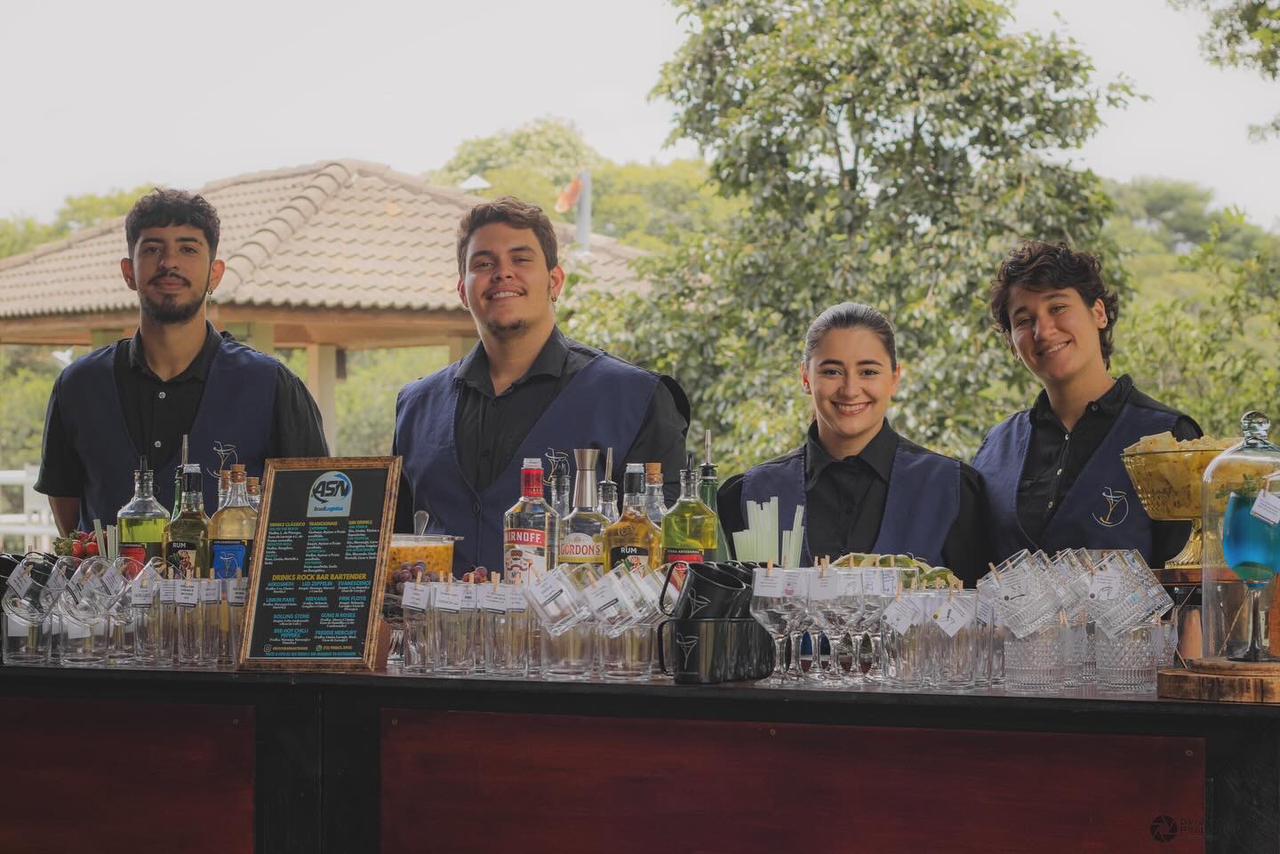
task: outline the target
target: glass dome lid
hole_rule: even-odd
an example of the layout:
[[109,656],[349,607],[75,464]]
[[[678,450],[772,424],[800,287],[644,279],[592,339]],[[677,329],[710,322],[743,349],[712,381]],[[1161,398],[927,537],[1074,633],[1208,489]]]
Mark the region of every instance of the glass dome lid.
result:
[[1262,413],[1250,410],[1241,419],[1243,440],[1216,457],[1205,470],[1202,487],[1203,527],[1205,540],[1203,589],[1204,605],[1204,651],[1205,657],[1253,662],[1280,662],[1280,627],[1270,620],[1277,585],[1275,580],[1280,568],[1280,515],[1271,510],[1272,503],[1280,509],[1280,449],[1268,439],[1270,420]]

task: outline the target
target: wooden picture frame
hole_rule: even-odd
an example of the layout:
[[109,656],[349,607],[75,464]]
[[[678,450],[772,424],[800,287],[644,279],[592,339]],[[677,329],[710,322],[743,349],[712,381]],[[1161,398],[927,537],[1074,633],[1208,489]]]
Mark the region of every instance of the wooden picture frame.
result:
[[[373,671],[378,669],[379,635],[388,558],[402,464],[400,456],[267,459],[252,559],[244,628],[237,667],[248,670],[335,671]],[[280,643],[271,632],[279,630],[280,614],[292,615],[294,631],[314,630],[318,615],[313,607],[263,606],[268,584],[274,585],[269,594],[280,597],[282,584],[321,581],[342,571],[341,575],[369,575],[368,610],[362,626],[358,616],[364,605],[356,609],[351,655],[323,650],[313,634],[305,644],[286,642],[286,650],[274,658],[270,651]],[[363,536],[356,544],[357,551],[366,555],[374,526],[377,530],[376,554],[370,567],[367,557],[352,559],[348,550],[339,559],[325,551],[339,539],[346,550],[352,529],[352,513],[358,508],[365,511],[380,510],[380,520],[371,517],[357,529]],[[350,613],[351,587],[342,591],[345,602],[338,604],[338,582],[361,579],[334,579],[331,593],[318,592],[311,586],[296,589],[296,601],[331,595],[334,614]],[[377,478],[368,476],[370,471],[385,473],[385,486],[378,502],[366,497]],[[294,564],[293,571],[276,571],[287,564]],[[320,558],[340,561],[327,567]],[[301,495],[298,486],[312,479]]]

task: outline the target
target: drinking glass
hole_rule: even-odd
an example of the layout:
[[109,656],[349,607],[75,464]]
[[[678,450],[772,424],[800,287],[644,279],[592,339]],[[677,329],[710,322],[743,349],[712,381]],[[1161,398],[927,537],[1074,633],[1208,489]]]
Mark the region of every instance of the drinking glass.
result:
[[153,558],[143,565],[131,579],[126,599],[132,612],[134,647],[134,660],[137,665],[147,667],[161,666],[161,642],[162,621],[159,604],[161,581],[160,569],[161,559]]
[[475,585],[447,581],[433,583],[434,588],[433,602],[439,629],[439,639],[435,672],[447,676],[464,676],[473,674],[477,666],[477,618]]
[[794,628],[806,614],[807,604],[806,576],[802,569],[780,569],[756,568],[754,572],[753,591],[750,607],[751,616],[761,624],[773,639],[775,648],[775,664],[773,673],[770,678],[761,683],[767,685],[784,685],[787,681],[783,645]]
[[1099,690],[1111,693],[1150,693],[1156,690],[1156,663],[1153,655],[1152,640],[1153,625],[1148,623],[1118,633],[1114,638],[1102,632],[1097,641],[1097,681]]
[[[811,664],[808,676],[820,683],[820,687],[841,688],[846,684],[841,674],[838,649],[847,626],[847,616],[840,604],[847,578],[839,569],[818,567],[807,571],[809,575],[808,583],[809,599],[807,612],[813,631],[811,632],[813,648]],[[825,669],[822,664],[822,639],[825,635],[831,654],[831,660]]]
[[404,582],[400,602],[403,618],[402,671],[408,673],[426,673],[433,669],[436,661],[437,631],[437,618],[432,603],[433,583]]
[[1061,628],[1059,624],[1051,624],[1023,637],[1011,632],[1005,636],[1004,651],[1005,688],[1009,693],[1057,695],[1062,691],[1062,669]]
[[62,617],[65,634],[65,646],[61,662],[68,666],[98,666],[106,661],[108,634],[108,615],[119,603],[126,593],[128,585],[119,565],[99,556],[82,560],[68,581],[57,606]]
[[881,680],[885,686],[897,689],[913,689],[924,686],[928,639],[932,629],[928,613],[934,593],[930,591],[899,591],[885,606],[880,618],[881,650]]
[[50,662],[54,634],[59,621],[54,618],[55,609],[66,585],[69,573],[78,562],[73,557],[51,561],[44,555],[33,553],[20,560],[10,572],[2,595],[3,641],[3,660],[5,664],[24,665],[41,665]]
[[980,626],[977,619],[977,590],[951,590],[934,596],[930,615],[932,626],[931,633],[934,640],[931,651],[933,662],[927,671],[937,689],[949,691],[969,691],[975,687]]

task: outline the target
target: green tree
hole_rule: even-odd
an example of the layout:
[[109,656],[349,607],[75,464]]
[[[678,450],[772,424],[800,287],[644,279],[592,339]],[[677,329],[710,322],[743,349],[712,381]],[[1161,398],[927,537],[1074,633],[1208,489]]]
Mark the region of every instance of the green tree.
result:
[[913,438],[952,451],[971,452],[987,428],[1028,396],[1025,376],[990,329],[984,310],[986,286],[1003,252],[1021,237],[1063,239],[1097,249],[1109,203],[1096,176],[1042,155],[1076,148],[1098,129],[1100,103],[1122,104],[1130,94],[1126,85],[1096,86],[1088,57],[1056,36],[1011,33],[1008,6],[984,0],[819,0],[785,5],[759,0],[714,3],[678,2],[691,32],[663,73],[656,92],[677,105],[676,136],[694,139],[710,157],[712,174],[724,194],[750,199],[744,212],[715,233],[687,234],[676,248],[643,267],[654,287],[652,306],[621,306],[613,294],[572,318],[579,331],[640,361],[675,374],[693,397],[695,414],[720,437],[721,455],[740,468],[798,443],[807,418],[797,379],[804,330],[819,310],[847,298],[875,304],[896,322],[906,375],[894,422]]
[[557,188],[563,188],[584,168],[594,169],[604,164],[606,160],[585,142],[580,133],[570,122],[555,118],[542,118],[510,131],[464,141],[459,146],[453,157],[440,169],[428,175],[428,179],[443,186],[456,186],[472,175],[479,175],[493,184],[492,172],[518,165],[524,175],[536,175]]
[[[1198,9],[1209,14],[1209,28],[1201,37],[1202,52],[1211,62],[1222,67],[1234,67],[1255,70],[1268,80],[1276,80],[1280,73],[1280,0],[1169,0],[1175,8]],[[1280,113],[1264,124],[1252,127],[1251,134],[1258,139],[1280,135]]]
[[0,258],[24,253],[43,243],[66,238],[76,231],[127,213],[138,198],[151,190],[149,185],[129,190],[112,190],[105,194],[85,194],[67,197],[57,212],[52,223],[42,223],[30,217],[14,217],[0,220]]

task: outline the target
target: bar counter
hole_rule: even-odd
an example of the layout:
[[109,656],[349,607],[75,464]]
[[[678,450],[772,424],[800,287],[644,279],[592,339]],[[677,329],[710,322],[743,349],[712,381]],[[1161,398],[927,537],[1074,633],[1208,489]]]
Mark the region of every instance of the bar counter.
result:
[[0,812],[0,851],[45,852],[470,852],[1019,851],[1280,852],[1280,707],[1086,696],[1053,697],[760,688],[748,683],[704,687],[328,674],[6,668],[0,669],[7,789]]

